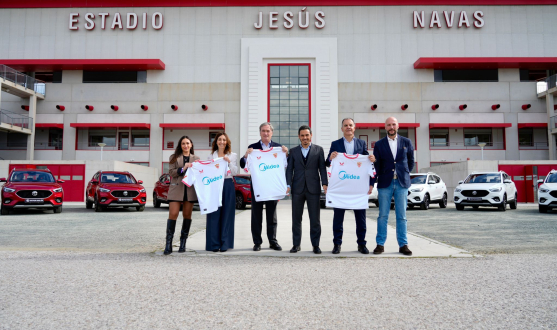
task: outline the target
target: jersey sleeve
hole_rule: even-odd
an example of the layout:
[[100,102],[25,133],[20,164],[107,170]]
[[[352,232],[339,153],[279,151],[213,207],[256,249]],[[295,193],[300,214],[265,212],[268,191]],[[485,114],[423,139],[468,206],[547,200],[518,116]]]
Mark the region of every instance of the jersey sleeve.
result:
[[249,168],[251,164],[251,159],[252,155],[251,152],[245,160],[244,170],[247,174],[249,172]]
[[376,174],[376,172],[374,164],[371,162],[370,161],[370,165],[368,173],[372,179],[373,178],[374,178]]
[[182,181],[187,187],[191,187],[195,182],[195,176],[193,167],[188,171],[187,170],[186,174],[182,180]]

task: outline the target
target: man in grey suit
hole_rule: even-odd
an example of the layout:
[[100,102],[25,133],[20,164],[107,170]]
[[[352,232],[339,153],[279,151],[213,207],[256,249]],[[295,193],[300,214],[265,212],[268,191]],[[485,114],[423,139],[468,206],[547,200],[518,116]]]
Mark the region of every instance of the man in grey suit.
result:
[[306,125],[302,125],[299,129],[299,138],[302,144],[291,149],[288,159],[288,164],[286,172],[287,187],[287,193],[292,192],[292,215],[293,247],[289,252],[294,253],[300,251],[301,238],[302,232],[302,219],[305,201],[307,201],[308,210],[310,221],[310,236],[314,254],[320,254],[319,242],[321,234],[320,215],[320,204],[321,184],[326,193],[328,183],[323,148],[317,145],[311,143],[312,133],[311,128]]

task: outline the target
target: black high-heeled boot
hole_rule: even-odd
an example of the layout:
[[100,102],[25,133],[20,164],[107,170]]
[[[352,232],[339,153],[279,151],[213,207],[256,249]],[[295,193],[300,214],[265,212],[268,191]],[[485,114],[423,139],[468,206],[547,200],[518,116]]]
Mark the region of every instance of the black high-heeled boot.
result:
[[181,253],[185,252],[187,237],[188,239],[190,229],[191,227],[192,220],[190,219],[184,219],[181,231],[180,242],[179,253]]
[[176,225],[176,220],[169,219],[167,220],[166,239],[166,244],[164,252],[164,255],[168,255],[172,253],[172,243]]

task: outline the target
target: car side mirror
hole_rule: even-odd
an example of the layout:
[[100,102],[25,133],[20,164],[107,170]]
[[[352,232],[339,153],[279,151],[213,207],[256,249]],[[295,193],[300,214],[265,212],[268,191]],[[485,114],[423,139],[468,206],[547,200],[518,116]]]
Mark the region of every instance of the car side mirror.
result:
[[143,181],[142,180],[138,180],[138,184],[143,184]]
[[434,181],[429,181],[428,184],[436,184],[436,182]]
[[[537,180],[537,183],[543,183],[543,180],[539,179],[541,180]],[[3,179],[0,179],[0,181],[1,183]]]
[[98,184],[98,181],[96,180],[91,180],[90,183],[93,184]]
[[7,179],[5,178],[0,178],[0,182],[7,182]]
[[508,179],[504,180],[504,183],[507,184],[513,183],[512,182],[512,181]]
[[57,183],[65,183],[65,181],[63,180],[59,180],[61,179],[57,180]]
[[458,184],[463,184],[464,182],[465,181],[462,180],[458,181]]

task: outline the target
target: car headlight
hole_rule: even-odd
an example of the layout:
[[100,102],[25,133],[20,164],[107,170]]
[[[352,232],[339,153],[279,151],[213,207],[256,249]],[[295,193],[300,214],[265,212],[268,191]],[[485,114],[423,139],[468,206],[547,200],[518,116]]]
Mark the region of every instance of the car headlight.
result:
[[102,192],[106,193],[110,192],[110,189],[103,188],[99,188],[99,191]]
[[4,192],[11,193],[15,192],[17,190],[5,187],[4,189],[3,187]]
[[500,192],[502,189],[502,187],[495,187],[497,188],[492,188],[488,190],[491,192]]
[[548,193],[550,190],[549,189],[541,188],[539,190],[540,193]]
[[52,190],[56,193],[63,192],[63,188],[58,188],[56,189]]
[[246,187],[243,187],[241,188],[247,191],[250,191],[250,189]]
[[409,190],[412,192],[420,192],[424,190],[424,189],[422,186],[421,188],[417,188]]
[[145,189],[142,189],[138,192],[143,193],[147,192],[146,191]]
[[456,188],[455,191],[457,193],[461,192],[463,190],[459,188]]

